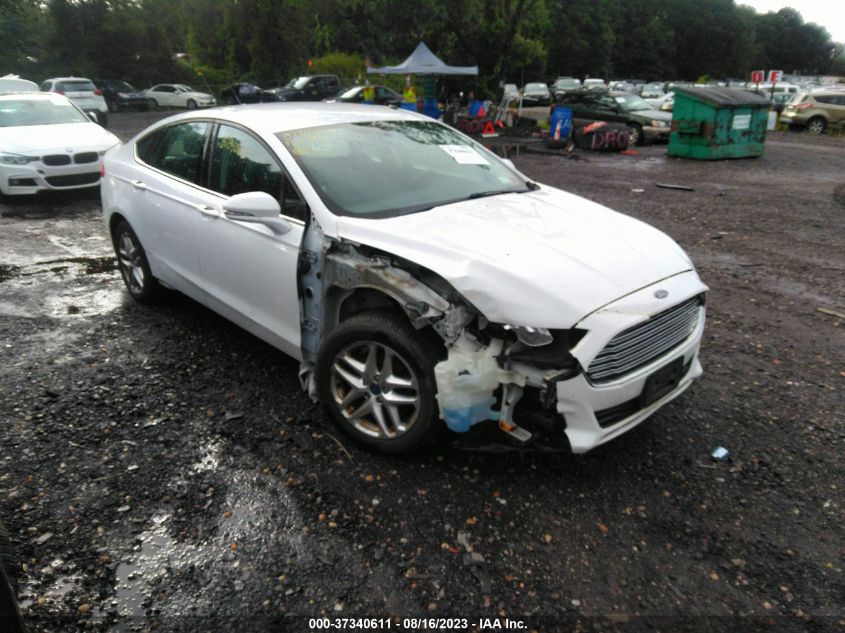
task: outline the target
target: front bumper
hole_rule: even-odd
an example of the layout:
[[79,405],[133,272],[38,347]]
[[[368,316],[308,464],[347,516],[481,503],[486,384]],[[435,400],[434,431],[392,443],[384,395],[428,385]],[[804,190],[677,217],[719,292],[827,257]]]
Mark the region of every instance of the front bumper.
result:
[[100,182],[100,172],[102,161],[102,156],[96,162],[58,166],[47,166],[39,161],[29,163],[25,165],[0,165],[0,191],[5,195],[21,195],[34,194],[40,191],[49,190],[67,190],[98,186]]
[[[565,431],[573,453],[584,453],[615,438],[633,428],[688,388],[694,379],[703,374],[698,355],[705,319],[705,308],[701,304],[695,329],[683,342],[647,364],[610,382],[593,385],[584,372],[568,380],[556,382],[556,410],[565,420]],[[585,369],[614,336],[653,315],[705,292],[707,288],[700,280],[695,272],[690,271],[662,281],[625,297],[593,313],[575,326],[589,332],[571,352]],[[653,402],[641,406],[640,401],[649,376],[682,357],[683,372],[678,383],[672,390]],[[667,291],[672,303],[654,297],[657,290]]]

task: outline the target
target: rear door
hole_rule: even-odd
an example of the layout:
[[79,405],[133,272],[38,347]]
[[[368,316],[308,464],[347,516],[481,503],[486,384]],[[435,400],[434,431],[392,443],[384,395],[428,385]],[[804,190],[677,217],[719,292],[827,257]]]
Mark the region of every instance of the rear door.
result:
[[140,140],[136,149],[137,176],[128,182],[130,217],[134,228],[146,250],[153,275],[201,302],[204,296],[196,244],[203,239],[203,230],[208,221],[216,218],[217,212],[207,205],[213,196],[202,187],[203,179],[202,165],[212,124],[208,121],[191,121],[168,126]]
[[[208,188],[217,193],[215,208],[220,210],[219,215],[204,227],[201,240],[196,241],[204,287],[210,307],[266,341],[295,357],[300,357],[300,315],[296,270],[306,215],[306,209],[301,197],[267,144],[249,131],[231,124],[220,124],[210,146]],[[279,200],[283,216],[293,226],[289,232],[280,236],[264,225],[229,220],[222,211],[223,202],[232,195],[262,190]]]

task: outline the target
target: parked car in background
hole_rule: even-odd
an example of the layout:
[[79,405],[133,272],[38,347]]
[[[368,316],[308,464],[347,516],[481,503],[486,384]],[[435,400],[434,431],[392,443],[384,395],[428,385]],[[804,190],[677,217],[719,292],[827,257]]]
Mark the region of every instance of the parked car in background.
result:
[[61,190],[95,186],[99,184],[102,157],[109,148],[119,144],[119,139],[96,123],[72,101],[60,94],[22,93],[0,96],[0,192],[6,195],[31,194],[44,190]]
[[519,89],[517,85],[513,83],[506,83],[503,87],[503,98],[508,98],[518,100],[519,98]]
[[[704,326],[706,289],[679,244],[653,227],[567,192],[532,182],[509,163],[449,126],[406,110],[337,103],[290,103],[184,113],[162,120],[106,155],[102,189],[103,216],[128,293],[139,301],[152,301],[163,285],[187,294],[301,362],[302,381],[343,431],[368,448],[393,454],[424,448],[446,427],[462,434],[475,422],[524,446],[536,434],[558,438],[579,454],[627,432],[685,390],[703,372],[697,356]],[[504,407],[491,419],[497,396]]]
[[319,101],[336,96],[341,91],[341,81],[336,75],[311,75],[293,78],[284,87],[272,89],[276,101]]
[[[402,95],[391,89],[384,86],[375,85],[372,86],[374,93],[374,103],[378,105],[393,105],[397,106],[402,103],[403,99]],[[355,86],[344,91],[332,98],[326,100],[330,102],[357,103],[364,103],[364,86]]]
[[554,95],[563,94],[570,91],[579,90],[581,87],[581,81],[577,78],[566,76],[561,76],[556,79],[552,85],[552,91]]
[[665,92],[662,96],[655,98],[643,98],[643,100],[655,109],[667,112],[673,112],[674,98],[675,94],[673,91]]
[[213,95],[195,90],[190,86],[183,84],[165,84],[156,85],[144,91],[144,95],[150,107],[174,107],[192,109],[200,107],[211,107],[216,105],[217,101]]
[[527,83],[523,88],[521,92],[522,102],[522,106],[547,106],[551,103],[552,96],[548,86],[544,83],[535,82],[537,83]]
[[801,93],[795,96],[785,106],[781,115],[781,120],[794,129],[806,129],[815,134],[821,134],[827,129],[833,127],[845,127],[845,92],[836,90],[821,90],[810,93]]
[[646,84],[641,87],[638,94],[644,99],[661,98],[665,93],[664,84],[659,82],[651,82],[653,83]]
[[96,113],[98,122],[104,127],[107,125],[108,107],[100,89],[96,87],[90,79],[75,77],[50,78],[41,83],[40,90],[44,92],[54,92],[66,96],[84,111]]
[[263,90],[259,87],[253,84],[247,83],[236,83],[222,90],[219,97],[219,103],[223,105],[227,105],[250,104],[264,102],[272,102],[276,101],[276,95],[271,90]]
[[577,93],[570,93],[563,96],[556,101],[572,109],[574,126],[581,126],[594,121],[601,121],[625,123],[631,130],[630,144],[641,144],[648,142],[668,140],[671,127],[672,114],[654,108],[638,96],[615,91],[607,92],[585,90]]
[[583,83],[583,88],[587,90],[607,90],[608,86],[604,80],[600,78],[586,78]]
[[149,106],[143,91],[135,89],[131,84],[121,80],[101,80],[95,79],[93,82],[96,87],[99,88],[106,102],[110,112],[117,112],[121,110],[133,108],[142,111],[148,110]]
[[21,78],[17,75],[7,75],[0,77],[0,93],[21,92],[38,92],[39,90],[38,85],[34,82]]

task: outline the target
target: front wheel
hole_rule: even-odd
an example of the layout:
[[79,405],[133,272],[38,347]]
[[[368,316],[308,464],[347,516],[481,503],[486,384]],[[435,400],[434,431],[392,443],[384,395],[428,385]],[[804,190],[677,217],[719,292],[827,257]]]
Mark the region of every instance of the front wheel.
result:
[[429,444],[444,427],[437,415],[433,369],[439,358],[403,315],[371,312],[357,315],[340,324],[322,343],[316,367],[316,383],[319,397],[335,423],[356,441],[368,448],[385,453],[406,453],[418,450]]
[[137,236],[126,220],[122,220],[114,227],[113,242],[119,268],[125,284],[131,296],[140,302],[149,303],[154,301],[160,296],[162,289],[158,282],[152,275],[145,252]]
[[823,118],[819,117],[814,117],[808,122],[807,127],[808,131],[813,134],[820,135],[825,131],[826,127],[826,122]]
[[186,105],[189,110],[192,110],[197,108],[197,104],[195,100],[193,99],[188,99]]

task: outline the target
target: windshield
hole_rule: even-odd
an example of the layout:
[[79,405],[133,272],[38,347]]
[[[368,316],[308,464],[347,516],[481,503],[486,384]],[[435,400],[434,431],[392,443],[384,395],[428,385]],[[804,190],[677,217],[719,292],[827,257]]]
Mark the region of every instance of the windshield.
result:
[[308,83],[310,77],[305,76],[303,77],[299,77],[292,79],[288,82],[285,87],[288,88],[303,89]]
[[348,99],[356,96],[358,92],[363,89],[360,87],[353,87],[340,94],[337,98],[342,100],[343,99]]
[[91,122],[88,118],[70,103],[63,99],[14,99],[10,100],[0,100],[0,127],[11,127]]
[[57,83],[56,88],[57,90],[61,90],[65,92],[79,92],[88,91],[93,92],[97,89],[91,81],[83,80],[79,81],[62,81]]
[[193,88],[187,85],[183,84],[176,84],[175,87],[178,91],[185,92],[194,92]]
[[636,96],[618,96],[614,98],[623,110],[630,112],[654,109],[641,98]]
[[530,189],[519,176],[480,146],[448,127],[434,122],[400,120],[342,124],[277,133],[305,173],[327,207],[337,214],[364,217],[390,217],[427,210],[433,207],[497,193],[524,192]]
[[556,88],[576,88],[580,86],[580,81],[576,79],[558,79],[555,83]]
[[549,90],[546,84],[538,83],[530,83],[525,85],[525,91],[540,92],[544,92]]

